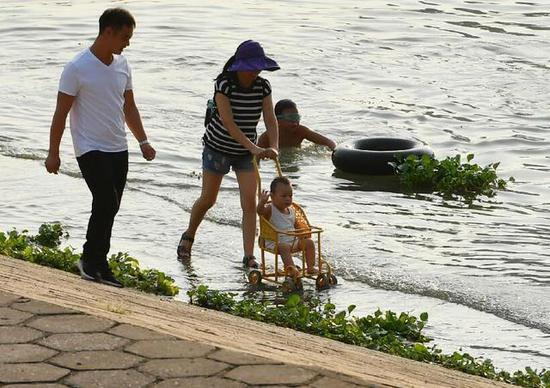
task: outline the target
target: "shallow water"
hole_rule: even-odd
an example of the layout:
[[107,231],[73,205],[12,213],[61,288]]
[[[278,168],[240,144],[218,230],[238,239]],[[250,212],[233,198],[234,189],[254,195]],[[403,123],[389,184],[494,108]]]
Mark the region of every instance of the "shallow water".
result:
[[[412,197],[401,193],[393,179],[356,178],[335,171],[328,152],[312,145],[281,155],[283,169],[295,185],[295,200],[304,206],[311,221],[323,227],[323,255],[334,264],[342,285],[320,294],[342,306],[356,303],[360,315],[377,308],[430,313],[429,335],[449,352],[460,347],[472,354],[492,358],[498,366],[514,369],[527,364],[538,368],[550,366],[550,226],[550,188],[548,102],[548,4],[529,2],[401,1],[397,3],[344,1],[336,7],[327,1],[257,2],[235,2],[189,1],[184,6],[173,2],[58,2],[4,1],[0,6],[0,69],[0,155],[0,228],[25,227],[36,229],[41,222],[62,221],[72,235],[71,244],[79,248],[85,231],[90,197],[79,175],[68,133],[62,143],[62,175],[49,177],[40,166],[48,147],[48,133],[61,67],[94,38],[98,16],[109,3],[127,6],[136,16],[138,25],[131,46],[124,51],[133,68],[135,92],[147,131],[159,154],[154,164],[140,160],[136,143],[130,140],[131,161],[128,188],[115,226],[112,250],[128,251],[147,265],[171,273],[185,290],[194,284],[206,283],[217,289],[244,291],[246,286],[240,269],[240,213],[236,181],[231,174],[225,179],[217,204],[199,230],[191,266],[183,267],[174,258],[175,245],[188,219],[188,212],[200,189],[200,154],[204,106],[212,91],[212,79],[239,42],[250,37],[259,40],[283,69],[265,76],[272,82],[274,99],[291,98],[297,101],[305,124],[341,142],[366,135],[392,135],[416,138],[429,144],[439,156],[474,153],[479,164],[500,161],[499,174],[517,179],[508,190],[471,208],[430,195]],[[270,163],[263,164],[263,180],[267,182],[273,173]],[[269,299],[276,293],[265,291]]]

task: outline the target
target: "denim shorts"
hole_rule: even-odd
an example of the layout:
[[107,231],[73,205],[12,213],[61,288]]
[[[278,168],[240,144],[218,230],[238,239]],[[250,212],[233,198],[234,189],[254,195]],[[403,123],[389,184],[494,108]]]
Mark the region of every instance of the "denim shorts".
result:
[[228,173],[231,167],[234,171],[252,171],[254,167],[251,154],[242,156],[232,155],[220,152],[206,145],[205,145],[203,150],[202,161],[202,165],[203,169],[218,174],[224,175]]

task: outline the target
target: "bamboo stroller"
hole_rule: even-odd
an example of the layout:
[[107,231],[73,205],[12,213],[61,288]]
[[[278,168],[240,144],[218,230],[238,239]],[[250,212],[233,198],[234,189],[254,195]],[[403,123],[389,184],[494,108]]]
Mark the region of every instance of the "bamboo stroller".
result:
[[[283,292],[290,292],[303,289],[302,280],[304,278],[315,279],[315,285],[318,290],[322,290],[337,284],[337,280],[329,263],[324,260],[321,255],[321,234],[324,230],[319,227],[311,225],[304,211],[298,204],[293,202],[292,205],[295,211],[298,228],[290,231],[284,231],[276,229],[268,220],[260,215],[260,231],[258,240],[258,244],[261,251],[261,268],[248,271],[248,279],[250,284],[256,285],[260,283],[264,280],[280,284]],[[289,276],[285,273],[284,266],[279,263],[279,253],[277,248],[280,235],[285,235],[293,237],[294,239],[311,238],[316,242],[316,265],[318,268],[318,274],[307,274],[306,268],[305,243],[302,249],[298,249],[292,252],[294,256],[301,253],[301,261],[300,276],[295,278]],[[261,194],[261,178],[257,161],[254,158],[254,165],[257,176],[258,196]],[[266,251],[274,255],[274,266],[268,270],[266,263]],[[280,165],[279,160],[275,159],[275,164],[278,176],[283,176]],[[269,241],[273,242],[272,247],[265,243]]]

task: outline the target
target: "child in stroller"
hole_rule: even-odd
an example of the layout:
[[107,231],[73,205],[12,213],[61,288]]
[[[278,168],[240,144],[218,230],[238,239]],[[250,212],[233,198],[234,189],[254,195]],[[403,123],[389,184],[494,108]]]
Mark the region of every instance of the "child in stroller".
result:
[[[266,189],[261,192],[260,199],[257,207],[257,211],[259,215],[269,221],[277,230],[285,232],[293,231],[301,228],[301,226],[296,216],[296,210],[292,203],[293,193],[290,181],[285,177],[276,177],[271,183],[269,193]],[[294,278],[300,277],[300,271],[296,266],[292,258],[293,253],[301,251],[305,252],[307,271],[307,275],[315,275],[319,272],[315,265],[315,245],[310,236],[296,236],[281,234],[278,239],[278,242],[272,241],[266,241],[265,246],[270,250],[275,250],[275,244],[277,244],[276,251],[280,254],[284,264],[285,274]],[[271,196],[271,203],[267,202]]]

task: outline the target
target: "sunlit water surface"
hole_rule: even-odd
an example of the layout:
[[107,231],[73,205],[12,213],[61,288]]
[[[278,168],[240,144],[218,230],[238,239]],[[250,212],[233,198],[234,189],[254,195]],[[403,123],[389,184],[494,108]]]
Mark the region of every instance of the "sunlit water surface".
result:
[[[240,41],[253,37],[281,64],[281,71],[265,75],[272,83],[274,100],[291,97],[298,103],[305,124],[339,141],[374,135],[413,137],[430,145],[439,157],[473,152],[479,164],[500,161],[499,174],[516,178],[507,191],[469,207],[434,196],[411,197],[400,192],[393,180],[351,177],[334,171],[329,152],[313,146],[281,154],[283,169],[295,184],[295,200],[304,206],[311,221],[323,227],[323,254],[335,267],[341,285],[316,296],[331,300],[341,307],[356,303],[358,316],[378,308],[430,314],[429,335],[448,352],[460,348],[474,355],[492,358],[497,366],[513,370],[525,365],[550,367],[550,192],[548,91],[550,6],[541,2],[379,1],[288,1],[272,2],[164,1],[99,2],[85,1],[5,1],[0,3],[0,118],[0,229],[27,228],[35,231],[42,222],[61,221],[71,234],[70,244],[81,249],[91,200],[74,159],[68,132],[63,139],[61,176],[48,176],[41,165],[48,148],[48,133],[61,67],[95,38],[98,15],[111,4],[129,7],[138,21],[131,46],[124,51],[133,68],[135,94],[149,136],[159,154],[153,164],[141,160],[135,140],[130,141],[131,160],[129,180],[122,207],[115,224],[112,251],[128,251],[148,267],[158,268],[173,276],[182,288],[181,299],[191,286],[205,282],[213,288],[240,292],[249,290],[239,265],[241,255],[239,199],[234,174],[226,177],[215,208],[208,215],[197,236],[191,265],[183,266],[175,260],[175,246],[188,221],[189,211],[200,190],[202,118],[206,100],[212,94],[212,80]],[[272,165],[263,164],[263,181],[273,177]],[[278,294],[269,288],[257,296],[272,299]],[[316,295],[312,286],[306,286],[306,293]]]

